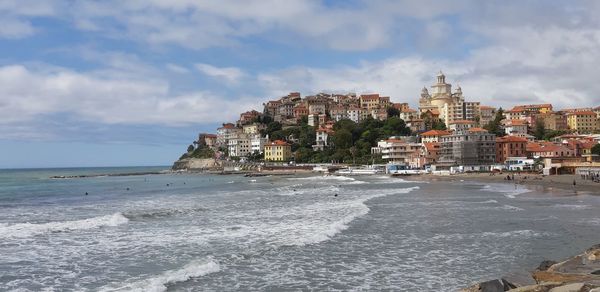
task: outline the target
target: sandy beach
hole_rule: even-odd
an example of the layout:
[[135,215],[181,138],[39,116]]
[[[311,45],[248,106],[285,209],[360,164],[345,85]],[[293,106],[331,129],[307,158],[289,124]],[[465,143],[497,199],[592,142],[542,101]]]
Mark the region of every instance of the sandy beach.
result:
[[[481,182],[498,183],[517,184],[525,186],[530,189],[549,192],[553,191],[570,192],[576,191],[577,193],[582,192],[591,194],[600,195],[600,183],[596,183],[590,180],[584,180],[578,175],[561,175],[545,176],[538,174],[524,173],[518,174],[514,173],[514,180],[506,180],[506,176],[510,175],[512,179],[512,173],[507,173],[490,175],[490,173],[462,173],[451,175],[438,175],[430,174],[415,176],[410,176],[405,179],[409,180],[422,181],[459,181],[463,180]],[[575,180],[575,186],[573,183]]]

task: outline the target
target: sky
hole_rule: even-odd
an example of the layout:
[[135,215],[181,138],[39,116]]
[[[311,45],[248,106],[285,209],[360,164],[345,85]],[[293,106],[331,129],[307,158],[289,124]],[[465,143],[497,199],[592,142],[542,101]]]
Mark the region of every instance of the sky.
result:
[[555,108],[600,106],[600,17],[600,1],[490,1],[468,0],[445,1],[361,0],[340,1],[326,0],[203,0],[46,0],[0,0],[0,168],[156,165],[169,165],[180,156],[200,132],[214,132],[221,123],[235,121],[241,112],[253,109],[262,111],[262,102],[299,90],[304,96],[321,92],[336,93],[377,93],[390,96],[393,102],[407,102],[416,109],[421,87],[432,85],[437,71],[444,71],[448,83],[460,85],[467,100],[504,108],[523,103],[552,103]]

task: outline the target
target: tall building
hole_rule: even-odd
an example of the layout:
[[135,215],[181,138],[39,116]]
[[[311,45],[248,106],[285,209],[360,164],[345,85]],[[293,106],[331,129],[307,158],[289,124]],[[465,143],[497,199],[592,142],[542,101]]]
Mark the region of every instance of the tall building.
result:
[[567,113],[567,122],[569,129],[574,130],[580,133],[590,133],[598,129],[598,119],[596,114],[592,111],[579,111],[575,112]]
[[483,127],[495,119],[496,113],[497,112],[496,108],[489,106],[485,106],[481,105],[480,108],[480,115],[479,126]]
[[462,131],[458,131],[450,135],[441,137],[441,147],[437,166],[442,168],[454,166],[488,166],[495,163],[496,160],[495,135],[489,133],[485,130],[480,128],[472,128]]
[[422,90],[419,102],[419,109],[420,113],[436,110],[439,112],[439,118],[447,125],[456,120],[470,120],[474,121],[480,118],[480,102],[466,102],[464,99],[461,87],[457,87],[454,93],[452,93],[452,85],[445,82],[445,75],[440,71],[437,77],[437,82],[431,86],[431,95],[425,86]]

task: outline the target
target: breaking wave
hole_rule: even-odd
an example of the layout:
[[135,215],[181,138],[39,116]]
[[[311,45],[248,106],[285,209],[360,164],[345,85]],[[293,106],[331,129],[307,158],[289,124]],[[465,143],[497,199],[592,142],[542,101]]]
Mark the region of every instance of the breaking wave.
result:
[[132,282],[123,286],[117,288],[111,287],[106,287],[99,290],[101,291],[134,291],[155,292],[166,291],[169,285],[190,280],[190,279],[203,276],[211,273],[218,272],[220,268],[219,264],[211,259],[201,261],[192,261],[180,269],[167,271],[159,275],[145,279]]
[[114,213],[116,214],[95,217],[86,219],[70,221],[62,221],[34,224],[36,223],[19,223],[11,225],[0,225],[0,232],[4,237],[13,238],[21,238],[30,237],[43,234],[58,232],[64,232],[97,228],[105,226],[115,226],[127,223],[130,220],[121,213]]

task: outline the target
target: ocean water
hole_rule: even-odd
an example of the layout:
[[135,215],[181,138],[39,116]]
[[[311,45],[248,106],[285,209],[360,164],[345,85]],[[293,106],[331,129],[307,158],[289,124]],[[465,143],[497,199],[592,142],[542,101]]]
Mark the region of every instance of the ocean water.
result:
[[246,291],[352,290],[454,291],[478,281],[491,279],[517,271],[528,272],[545,259],[559,259],[575,254],[600,241],[600,197],[569,191],[562,193],[542,193],[507,184],[451,183],[419,183],[384,177],[284,177],[280,176],[249,178],[236,176],[174,174],[66,179],[48,179],[54,175],[90,174],[161,170],[157,168],[106,169],[0,170],[0,290],[35,291]]

